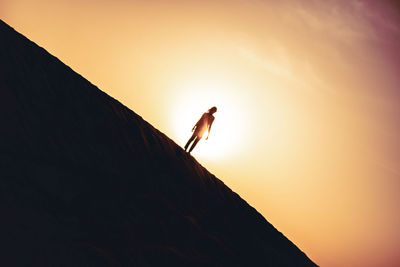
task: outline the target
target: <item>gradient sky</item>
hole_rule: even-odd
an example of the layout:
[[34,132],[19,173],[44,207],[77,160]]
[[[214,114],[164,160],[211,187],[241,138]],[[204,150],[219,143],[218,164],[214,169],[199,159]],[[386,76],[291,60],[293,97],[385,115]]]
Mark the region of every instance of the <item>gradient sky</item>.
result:
[[203,111],[214,105],[219,108],[209,141],[200,141],[193,154],[200,162],[258,210],[263,216],[321,266],[400,266],[400,141],[398,137],[400,128],[400,5],[389,1],[326,0],[322,1],[286,1],[236,0],[217,1],[39,0],[0,0],[0,18],[57,57],[101,89],[126,105],[182,146],[190,134],[190,130]]

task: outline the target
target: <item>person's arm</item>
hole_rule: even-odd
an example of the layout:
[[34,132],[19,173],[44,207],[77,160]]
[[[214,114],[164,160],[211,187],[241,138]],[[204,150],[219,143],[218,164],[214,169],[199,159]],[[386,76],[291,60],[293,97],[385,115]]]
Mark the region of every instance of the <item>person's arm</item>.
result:
[[210,121],[208,127],[208,133],[206,139],[207,141],[210,133],[211,127],[213,123],[214,119],[213,115],[210,119]]

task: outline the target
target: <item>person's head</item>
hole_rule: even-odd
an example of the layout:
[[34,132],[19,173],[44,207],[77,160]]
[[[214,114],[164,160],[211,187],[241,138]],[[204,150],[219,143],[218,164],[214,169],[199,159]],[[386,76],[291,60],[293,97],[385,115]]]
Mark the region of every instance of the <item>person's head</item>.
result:
[[217,109],[215,106],[211,108],[208,110],[208,113],[212,114],[216,112],[217,110]]

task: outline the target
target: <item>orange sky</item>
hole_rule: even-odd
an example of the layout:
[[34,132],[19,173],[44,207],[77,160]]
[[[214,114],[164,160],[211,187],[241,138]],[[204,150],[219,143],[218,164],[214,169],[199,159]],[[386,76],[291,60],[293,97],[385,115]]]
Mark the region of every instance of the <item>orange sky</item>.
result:
[[0,18],[60,59],[97,86],[129,107],[182,146],[190,134],[191,127],[205,110],[214,105],[219,108],[209,141],[200,141],[193,154],[200,162],[263,214],[265,218],[297,245],[320,266],[400,266],[400,180],[400,142],[397,136],[400,128],[400,77],[400,7],[388,1],[290,1],[156,1],[0,0]]

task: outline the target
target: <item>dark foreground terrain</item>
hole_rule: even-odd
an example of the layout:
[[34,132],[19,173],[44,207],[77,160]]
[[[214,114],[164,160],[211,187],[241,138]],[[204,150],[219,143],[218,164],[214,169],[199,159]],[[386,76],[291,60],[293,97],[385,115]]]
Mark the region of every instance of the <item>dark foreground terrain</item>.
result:
[[188,155],[170,139],[123,105],[103,92],[51,55],[0,21],[0,228],[1,266],[314,266],[313,262],[242,199]]

